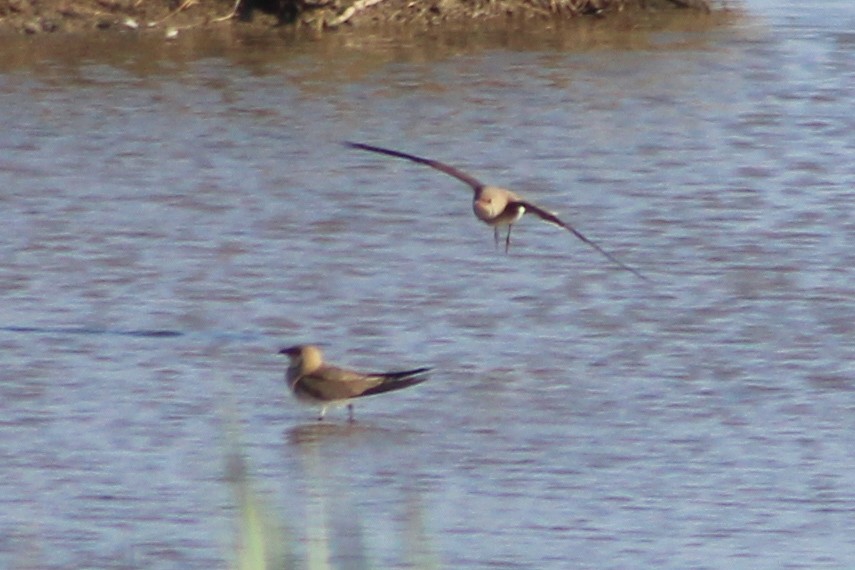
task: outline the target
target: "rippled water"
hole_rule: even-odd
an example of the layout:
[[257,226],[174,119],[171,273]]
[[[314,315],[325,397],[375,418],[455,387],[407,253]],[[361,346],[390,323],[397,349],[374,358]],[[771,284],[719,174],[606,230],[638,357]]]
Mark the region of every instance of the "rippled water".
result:
[[[616,37],[595,23],[567,31],[386,40],[340,34],[325,40],[184,37],[174,44],[138,39],[62,47],[12,44],[0,75],[0,348],[0,566],[12,568],[211,568],[232,564],[236,513],[224,470],[234,422],[256,489],[295,541],[298,559],[312,553],[313,527],[330,535],[333,567],[403,567],[414,558],[414,543],[446,568],[849,568],[855,556],[855,342],[855,249],[855,118],[851,104],[855,80],[855,6],[841,0],[806,9],[757,0],[732,24],[654,23]],[[320,425],[285,392],[278,347],[303,341],[322,341],[331,361],[366,368],[434,366],[430,383],[358,405],[354,426],[339,412]],[[472,217],[469,189],[449,177],[418,165],[343,148],[342,139],[374,142],[453,163],[486,180],[510,186],[564,218],[653,280],[649,285],[618,269],[568,234],[527,217],[516,227],[510,256],[494,249],[492,232]]]

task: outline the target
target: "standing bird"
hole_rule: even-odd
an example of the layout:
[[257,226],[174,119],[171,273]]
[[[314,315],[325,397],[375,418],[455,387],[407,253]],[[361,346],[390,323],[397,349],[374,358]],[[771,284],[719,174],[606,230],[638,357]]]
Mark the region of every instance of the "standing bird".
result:
[[620,267],[632,273],[643,280],[648,280],[640,272],[622,262],[571,226],[559,219],[556,215],[522,199],[512,191],[496,186],[488,185],[454,167],[440,162],[393,150],[361,143],[344,142],[349,147],[405,159],[428,166],[454,177],[469,185],[474,190],[473,205],[474,214],[478,219],[494,228],[494,238],[497,248],[499,240],[499,228],[507,225],[507,233],[505,241],[505,252],[509,251],[511,231],[513,224],[521,218],[526,211],[530,212],[547,222],[562,227],[593,248]]
[[431,369],[426,367],[403,371],[376,373],[362,373],[325,364],[321,350],[313,345],[296,345],[282,349],[278,352],[289,357],[290,363],[286,373],[286,382],[296,398],[305,403],[321,407],[319,421],[323,419],[328,407],[333,406],[348,405],[349,421],[354,421],[352,399],[400,389],[420,383],[428,379],[423,375]]

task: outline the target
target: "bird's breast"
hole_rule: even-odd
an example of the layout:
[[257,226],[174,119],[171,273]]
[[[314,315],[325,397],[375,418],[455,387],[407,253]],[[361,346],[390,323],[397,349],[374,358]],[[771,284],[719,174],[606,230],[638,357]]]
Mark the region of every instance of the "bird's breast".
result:
[[498,213],[494,211],[494,209],[490,203],[476,199],[473,203],[473,210],[476,217],[480,220],[488,224],[493,223]]
[[473,201],[473,209],[477,218],[490,225],[505,225],[514,223],[524,213],[524,208],[518,205],[511,205],[520,200],[516,194],[504,188],[493,186],[484,186],[477,191]]
[[515,204],[504,204],[501,210],[495,207],[495,204],[483,203],[476,200],[473,204],[473,209],[477,218],[490,225],[495,226],[511,225],[520,219],[526,210],[523,206]]

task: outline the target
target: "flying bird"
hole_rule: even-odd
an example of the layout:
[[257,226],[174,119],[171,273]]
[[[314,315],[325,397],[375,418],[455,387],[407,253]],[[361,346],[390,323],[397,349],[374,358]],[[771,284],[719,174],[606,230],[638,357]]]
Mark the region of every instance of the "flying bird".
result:
[[535,205],[509,190],[496,186],[485,184],[476,178],[456,168],[441,162],[386,148],[360,143],[344,141],[344,144],[353,148],[400,158],[408,160],[431,167],[464,182],[473,189],[473,208],[475,216],[484,223],[494,228],[494,238],[497,248],[499,241],[499,227],[508,226],[505,241],[505,253],[509,251],[512,226],[528,211],[544,221],[565,229],[597,251],[618,266],[642,279],[647,280],[640,272],[624,263],[598,245],[573,227],[559,219],[557,215]]
[[327,410],[331,406],[347,405],[350,422],[354,421],[352,399],[400,389],[427,381],[425,374],[431,369],[426,367],[402,371],[371,373],[364,373],[325,364],[321,350],[316,346],[306,344],[284,348],[278,353],[289,357],[290,363],[286,373],[286,382],[296,398],[300,401],[320,408],[319,421],[323,419]]

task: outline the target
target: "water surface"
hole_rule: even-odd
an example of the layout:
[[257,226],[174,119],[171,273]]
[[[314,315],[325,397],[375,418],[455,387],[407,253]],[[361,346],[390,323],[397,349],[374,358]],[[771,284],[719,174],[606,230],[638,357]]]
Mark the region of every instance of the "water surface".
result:
[[[0,567],[212,568],[231,565],[236,512],[225,474],[231,426],[236,425],[256,490],[297,543],[295,557],[304,558],[318,526],[332,538],[333,567],[406,567],[414,542],[447,568],[848,568],[855,557],[853,274],[855,150],[853,6],[841,0],[806,9],[758,0],[746,3],[747,15],[723,26],[688,20],[648,24],[616,36],[597,23],[543,33],[493,33],[388,39],[343,33],[324,40],[183,35],[176,43],[134,38],[52,47],[25,42],[9,47],[0,79],[0,344]],[[352,427],[339,412],[320,425],[284,391],[281,345],[321,341],[332,361],[364,368],[434,366],[430,383],[358,405]],[[584,233],[653,280],[645,284],[562,231],[526,217],[516,228],[510,256],[494,249],[492,231],[472,217],[468,188],[425,167],[343,148],[343,139],[380,144],[447,161],[558,212]]]

